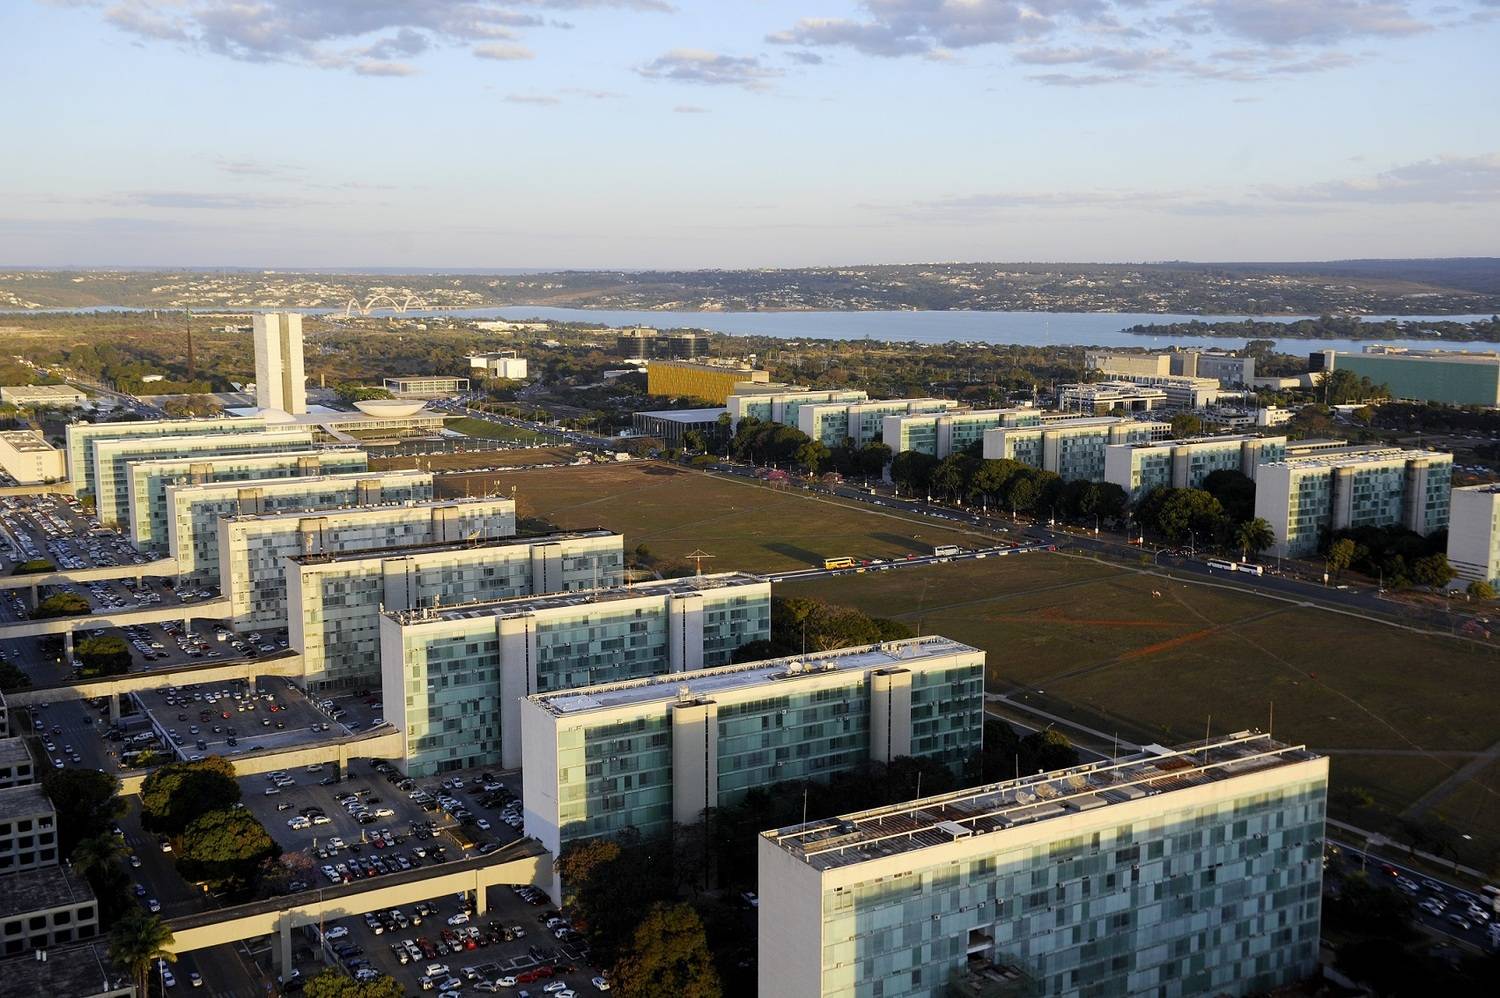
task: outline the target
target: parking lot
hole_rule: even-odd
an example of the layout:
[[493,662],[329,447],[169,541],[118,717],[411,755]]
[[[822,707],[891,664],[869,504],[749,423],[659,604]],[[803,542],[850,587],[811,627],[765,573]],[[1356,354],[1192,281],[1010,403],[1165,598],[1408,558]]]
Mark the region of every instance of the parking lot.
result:
[[164,687],[135,694],[134,699],[184,756],[215,754],[230,757],[257,750],[282,749],[296,745],[314,744],[335,737],[347,736],[348,730],[328,718],[285,678],[261,676],[253,693],[244,681]]
[[[473,992],[493,992],[525,998],[595,994],[605,989],[593,983],[604,975],[589,962],[588,949],[581,939],[558,940],[557,932],[575,936],[544,893],[527,891],[529,901],[513,889],[495,888],[490,891],[486,914],[474,917],[468,895],[446,896],[420,906],[346,919],[326,926],[328,957],[356,975],[382,974],[394,978],[409,993],[431,992],[437,995]],[[306,933],[307,959],[299,968],[305,978],[321,970],[316,929]]]

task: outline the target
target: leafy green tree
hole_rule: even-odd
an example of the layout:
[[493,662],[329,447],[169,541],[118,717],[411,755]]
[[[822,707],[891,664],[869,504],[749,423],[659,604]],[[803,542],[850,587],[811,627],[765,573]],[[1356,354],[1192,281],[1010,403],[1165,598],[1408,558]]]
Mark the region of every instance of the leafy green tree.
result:
[[42,779],[43,788],[57,813],[59,854],[68,855],[84,840],[110,834],[110,823],[124,813],[125,805],[118,795],[121,784],[114,776],[91,769],[66,768],[50,770]]
[[69,863],[75,873],[85,878],[93,890],[98,903],[101,923],[107,927],[132,905],[126,891],[128,878],[120,862],[127,850],[124,840],[110,831],[80,841],[72,850],[68,858]]
[[[913,636],[911,629],[898,622],[880,618],[873,618],[856,609],[809,598],[772,597],[772,636],[770,641],[771,656],[799,654],[803,651],[821,651]],[[737,656],[738,661],[750,660]]]
[[558,874],[563,884],[564,897],[560,899],[563,906],[571,906],[575,901],[578,893],[590,880],[594,873],[619,859],[622,850],[618,842],[606,839],[586,839],[572,842],[558,858]]
[[1234,529],[1233,538],[1235,546],[1241,548],[1241,559],[1246,561],[1252,552],[1257,554],[1273,545],[1275,541],[1273,529],[1269,523],[1261,517],[1239,523]]
[[1191,538],[1201,545],[1210,543],[1219,533],[1225,522],[1222,506],[1211,494],[1199,489],[1172,489],[1163,501],[1156,523],[1157,529],[1175,544]]
[[903,451],[892,458],[890,476],[897,486],[909,492],[923,492],[929,487],[933,474],[940,462],[936,457],[917,451]]
[[92,606],[88,599],[78,594],[69,592],[61,592],[46,597],[40,600],[31,615],[32,619],[43,619],[83,615],[91,612]]
[[689,998],[718,998],[722,990],[700,918],[690,906],[659,904],[651,909],[636,930],[628,948],[615,963],[611,974],[612,988],[624,998],[653,998],[665,994]]
[[1335,540],[1329,546],[1327,561],[1329,571],[1336,576],[1341,574],[1349,568],[1355,558],[1356,546],[1355,541],[1348,537]]
[[855,473],[863,477],[873,478],[881,476],[887,464],[891,463],[892,455],[891,447],[880,441],[872,441],[861,447],[855,454]]
[[177,865],[186,878],[208,882],[218,888],[242,888],[253,881],[260,866],[280,853],[280,849],[251,812],[243,808],[207,812],[194,819],[181,834]]
[[1444,587],[1455,577],[1456,573],[1448,562],[1446,555],[1440,552],[1436,552],[1418,559],[1411,564],[1411,577],[1413,582],[1436,589]]
[[111,959],[130,974],[140,996],[148,994],[148,980],[155,963],[160,958],[174,963],[177,956],[166,949],[173,943],[173,934],[161,919],[136,907],[117,921],[111,933],[109,952]]
[[141,793],[142,821],[148,829],[170,835],[177,835],[196,819],[211,812],[227,810],[241,800],[241,791],[235,777],[232,763],[220,756],[209,756],[197,762],[175,762],[155,770],[143,781]]
[[970,490],[970,482],[974,472],[980,463],[978,459],[962,454],[954,454],[942,459],[931,475],[930,482],[931,490],[950,499],[966,495]]
[[75,655],[82,668],[83,678],[124,674],[128,672],[132,661],[128,643],[119,635],[100,635],[81,639],[75,643]]
[[817,475],[829,464],[831,457],[829,450],[822,442],[809,439],[798,447],[794,456],[795,463],[811,474]]
[[355,402],[384,399],[390,399],[394,397],[390,391],[381,387],[361,385],[355,383],[346,382],[335,385],[335,392],[340,401],[350,404]]
[[1466,588],[1466,593],[1473,599],[1486,601],[1495,599],[1496,595],[1495,589],[1486,580],[1474,580]]
[[1199,417],[1191,413],[1182,412],[1174,415],[1170,422],[1173,437],[1178,439],[1198,436],[1202,431],[1202,423]]
[[983,498],[996,503],[1005,492],[1008,484],[1011,479],[1028,471],[1028,467],[1020,462],[1008,459],[984,459],[975,470],[970,483],[972,494],[975,498]]
[[689,429],[683,432],[681,441],[682,445],[685,450],[701,452],[707,450],[707,442],[703,433],[695,429]]
[[1048,728],[1021,736],[1005,721],[988,717],[985,722],[983,747],[977,759],[972,760],[970,776],[976,782],[995,782],[1044,771],[1050,771],[1078,765],[1080,754],[1064,733]]
[[1252,480],[1237,470],[1219,469],[1204,477],[1202,488],[1218,499],[1227,517],[1236,524],[1254,518],[1255,484]]
[[107,868],[122,859],[128,850],[122,838],[111,833],[104,833],[83,839],[76,844],[68,854],[69,862],[73,869],[82,876],[88,877]]
[[384,976],[367,983],[355,981],[336,968],[329,967],[307,981],[303,993],[309,998],[403,998],[405,990],[395,978]]
[[0,692],[11,692],[29,687],[31,683],[30,678],[18,667],[14,663],[8,661],[0,661]]

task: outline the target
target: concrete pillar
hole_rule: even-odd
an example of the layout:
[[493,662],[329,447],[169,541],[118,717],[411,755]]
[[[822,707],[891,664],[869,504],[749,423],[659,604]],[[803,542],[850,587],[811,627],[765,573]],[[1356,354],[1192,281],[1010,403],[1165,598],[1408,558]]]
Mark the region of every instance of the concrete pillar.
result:
[[870,674],[870,756],[873,761],[888,762],[895,758],[911,755],[911,693],[912,675],[908,670],[897,668],[876,670]]
[[110,694],[108,698],[109,706],[109,717],[111,722],[118,722],[121,716],[120,701],[120,695],[116,692]]
[[182,627],[185,634],[192,630],[192,617],[185,616],[182,620]]
[[258,688],[258,678],[254,673],[246,677],[247,688],[249,692],[253,694],[257,692]]
[[39,598],[39,585],[33,584],[30,588],[30,600],[29,607],[34,610],[38,604]]
[[[537,691],[537,659],[539,653],[535,619],[529,615],[499,618],[497,628],[499,646],[501,715],[502,765],[508,769],[521,767],[522,741],[520,700]],[[391,720],[393,715],[386,713],[386,719]]]
[[[487,911],[487,888],[484,883],[483,876],[483,870],[476,870],[474,894],[475,904],[474,915],[476,919],[484,916]],[[561,899],[553,899],[559,903]]]
[[1178,445],[1171,449],[1171,486],[1176,489],[1181,489],[1189,487],[1189,476],[1191,457],[1191,447]]
[[342,780],[346,777],[348,770],[348,746],[344,744],[340,744],[338,752],[338,756],[334,763],[335,774]]
[[668,646],[669,671],[673,673],[698,670],[704,667],[703,654],[704,630],[704,598],[702,593],[694,592],[670,596],[668,602],[667,642]]
[[63,633],[64,658],[70,665],[74,654],[74,634],[71,630]]
[[672,753],[673,821],[684,824],[694,824],[700,822],[705,809],[718,807],[717,704],[707,699],[674,703],[671,708]]
[[1061,434],[1054,430],[1043,430],[1041,434],[1042,441],[1041,464],[1041,470],[1057,473],[1060,465],[1060,450]]
[[276,954],[278,958],[277,965],[278,976],[284,980],[288,978],[294,966],[292,955],[292,923],[290,918],[286,918],[281,921],[279,936],[279,943]]

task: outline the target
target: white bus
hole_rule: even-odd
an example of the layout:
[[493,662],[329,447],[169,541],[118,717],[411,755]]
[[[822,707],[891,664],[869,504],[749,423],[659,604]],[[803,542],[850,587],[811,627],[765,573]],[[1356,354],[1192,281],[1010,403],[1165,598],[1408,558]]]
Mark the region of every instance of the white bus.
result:
[[960,554],[960,548],[954,544],[942,544],[933,546],[933,556],[938,557],[950,557]]

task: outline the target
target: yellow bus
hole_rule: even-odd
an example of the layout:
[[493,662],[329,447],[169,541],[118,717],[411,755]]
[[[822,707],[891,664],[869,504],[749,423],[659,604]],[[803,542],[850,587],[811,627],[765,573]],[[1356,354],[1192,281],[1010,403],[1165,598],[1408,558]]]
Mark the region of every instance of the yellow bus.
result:
[[823,564],[824,570],[830,570],[852,568],[856,567],[856,562],[854,558],[846,556],[838,557],[825,558]]

